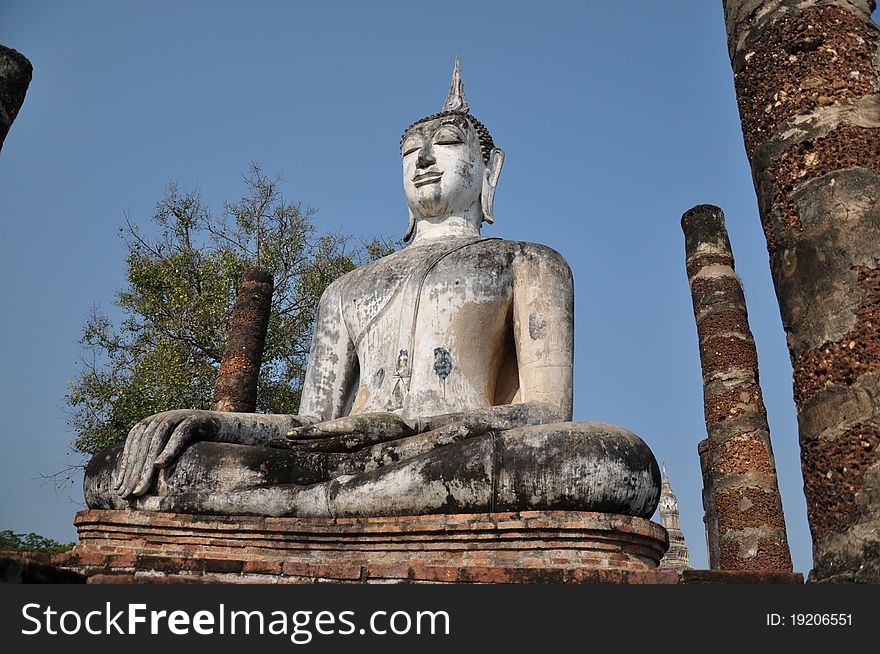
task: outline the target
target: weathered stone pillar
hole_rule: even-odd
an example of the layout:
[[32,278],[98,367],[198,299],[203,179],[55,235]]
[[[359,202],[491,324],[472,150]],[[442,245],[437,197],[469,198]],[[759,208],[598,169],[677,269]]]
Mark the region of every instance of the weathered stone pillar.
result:
[[0,149],[11,126],[16,117],[25,97],[27,89],[32,78],[32,64],[22,55],[13,49],[0,45]]
[[878,93],[878,29],[869,16],[876,3],[872,0],[726,0],[724,4],[730,53],[746,149],[750,160],[778,298],[794,371],[794,396],[798,411],[802,466],[814,554],[813,580],[880,582],[880,248],[880,97]]
[[256,410],[257,384],[267,332],[274,284],[272,274],[253,266],[245,272],[231,317],[229,330],[214,393],[212,410],[251,413]]
[[792,572],[792,567],[768,426],[759,380],[756,348],[748,323],[747,310],[740,281],[734,270],[734,261],[721,209],[710,205],[699,205],[686,212],[682,218],[686,249],[686,263],[699,339],[704,389],[704,408],[709,442],[701,454],[704,475],[712,478],[704,498],[712,524],[706,523],[715,538],[718,550],[715,557],[719,569],[770,572]]
[[700,462],[703,487],[701,497],[704,510],[704,522],[709,565],[710,569],[715,570],[720,569],[719,558],[718,525],[714,510],[714,488],[710,462],[710,446],[708,438],[698,442],[698,453]]

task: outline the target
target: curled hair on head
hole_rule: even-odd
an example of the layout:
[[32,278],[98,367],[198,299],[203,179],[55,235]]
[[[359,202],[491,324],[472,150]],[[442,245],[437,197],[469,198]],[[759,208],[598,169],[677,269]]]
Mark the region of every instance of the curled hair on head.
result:
[[479,139],[481,154],[484,164],[488,164],[491,153],[495,147],[494,142],[487,128],[477,119],[468,113],[460,111],[444,111],[426,117],[415,122],[408,126],[401,137],[400,142],[401,151],[405,137],[414,127],[433,120],[449,116],[460,116],[466,118],[474,128]]

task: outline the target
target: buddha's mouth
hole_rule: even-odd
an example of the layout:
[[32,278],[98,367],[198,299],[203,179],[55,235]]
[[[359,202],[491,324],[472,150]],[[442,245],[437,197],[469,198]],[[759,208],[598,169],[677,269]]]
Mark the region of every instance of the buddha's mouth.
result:
[[426,185],[438,182],[442,176],[442,172],[433,171],[418,174],[414,176],[412,181],[417,188]]

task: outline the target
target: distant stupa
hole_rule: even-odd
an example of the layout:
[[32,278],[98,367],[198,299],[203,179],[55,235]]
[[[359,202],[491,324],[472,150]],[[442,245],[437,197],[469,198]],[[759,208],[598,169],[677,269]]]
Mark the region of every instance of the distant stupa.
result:
[[679,525],[679,513],[677,499],[670,485],[666,468],[664,462],[659,511],[662,524],[669,534],[669,548],[659,565],[660,569],[672,569],[679,570],[690,569],[689,556],[684,537]]

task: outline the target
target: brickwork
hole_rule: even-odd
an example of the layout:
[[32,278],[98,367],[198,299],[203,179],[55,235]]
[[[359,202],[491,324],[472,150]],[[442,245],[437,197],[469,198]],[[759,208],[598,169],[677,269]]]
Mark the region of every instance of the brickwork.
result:
[[869,15],[876,7],[874,0],[724,0],[730,54],[746,150],[750,160],[780,311],[794,370],[794,395],[798,411],[802,469],[813,543],[814,581],[880,582],[880,458],[875,444],[880,436],[880,338],[877,326],[880,303],[880,146],[880,31]]
[[411,516],[396,518],[300,519],[245,516],[201,516],[164,513],[88,510],[75,516],[81,542],[70,552],[59,554],[0,552],[0,558],[19,568],[54,570],[54,576],[76,574],[78,580],[101,584],[163,583],[278,583],[285,584],[334,583],[590,583],[613,584],[763,583],[803,584],[802,575],[658,569],[656,565],[667,547],[666,532],[660,525],[643,519],[617,515],[567,511]]
[[[284,584],[335,583],[554,583],[636,585],[649,584],[803,584],[803,576],[796,573],[763,573],[738,571],[653,569],[649,570],[628,570],[617,568],[576,568],[544,567],[518,568],[510,566],[457,568],[435,566],[429,569],[409,566],[395,569],[359,565],[357,577],[353,568],[314,568],[305,570],[280,563],[252,562],[237,570],[237,566],[224,567],[217,563],[184,563],[185,556],[145,556],[103,555],[84,557],[77,552],[55,555],[38,553],[0,552],[0,562],[5,560],[18,567],[53,571],[50,575],[10,578],[4,580],[14,583],[58,583],[58,575],[68,576],[65,581],[107,584],[276,583]],[[69,571],[73,567],[87,571],[88,576]]]
[[792,568],[766,413],[760,388],[757,352],[749,324],[742,286],[734,268],[734,260],[721,209],[711,205],[699,205],[686,212],[682,218],[686,249],[686,262],[699,340],[703,383],[705,416],[708,438],[698,446],[704,478],[703,500],[706,517],[710,563],[713,568],[769,572],[791,572]]
[[212,409],[216,411],[242,412],[251,413],[256,411],[256,402],[258,381],[270,315],[274,282],[271,274],[259,268],[253,267],[245,271],[232,313],[226,342],[215,387]]
[[49,559],[54,564],[89,575],[205,577],[220,581],[307,583],[318,581],[359,582],[415,582],[560,583],[601,578],[584,571],[654,572],[668,544],[664,528],[647,520],[626,516],[581,512],[555,511],[480,514],[409,516],[389,518],[271,518],[248,516],[203,516],[137,511],[86,510],[78,513],[75,521],[81,542],[72,552]]

